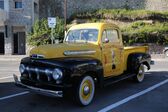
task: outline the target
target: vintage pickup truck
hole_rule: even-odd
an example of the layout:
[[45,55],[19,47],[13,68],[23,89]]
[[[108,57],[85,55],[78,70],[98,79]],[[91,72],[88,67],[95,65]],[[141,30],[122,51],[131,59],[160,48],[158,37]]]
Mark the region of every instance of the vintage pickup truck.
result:
[[19,69],[20,69],[21,76],[14,75],[15,84],[18,86],[23,87],[41,94],[54,96],[57,97],[63,97],[63,96],[71,93],[72,97],[80,104],[84,106],[89,105],[93,99],[95,92],[95,88],[103,87],[114,83],[127,78],[132,78],[138,82],[143,82],[144,76],[145,68],[150,69],[150,65],[151,57],[148,53],[148,46],[124,47],[122,41],[122,35],[117,25],[106,23],[86,23],[73,26],[69,29],[63,43],[51,45],[43,45],[35,48],[30,51],[30,56],[23,59],[21,61]]

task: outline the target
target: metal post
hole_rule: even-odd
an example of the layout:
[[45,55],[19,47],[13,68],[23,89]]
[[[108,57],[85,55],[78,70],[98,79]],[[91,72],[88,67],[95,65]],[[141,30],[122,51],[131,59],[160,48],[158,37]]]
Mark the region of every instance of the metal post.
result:
[[53,34],[54,28],[52,28],[51,31],[51,39],[53,45],[54,43],[54,35]]
[[64,0],[64,30],[66,33],[67,28],[66,30],[67,20],[67,0]]

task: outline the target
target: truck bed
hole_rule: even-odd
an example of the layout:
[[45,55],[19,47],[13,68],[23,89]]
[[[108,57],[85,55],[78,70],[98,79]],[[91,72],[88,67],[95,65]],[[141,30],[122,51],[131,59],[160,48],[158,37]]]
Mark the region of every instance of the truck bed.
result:
[[129,54],[134,53],[144,53],[148,52],[148,46],[130,46],[128,47],[124,47],[124,66],[125,64],[124,70],[127,70],[127,59],[129,55]]

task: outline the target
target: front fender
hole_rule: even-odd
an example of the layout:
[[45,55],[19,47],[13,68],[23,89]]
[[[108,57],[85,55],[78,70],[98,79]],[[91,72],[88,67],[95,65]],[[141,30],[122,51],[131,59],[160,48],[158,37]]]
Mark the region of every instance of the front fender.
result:
[[102,85],[103,81],[103,67],[101,61],[100,61],[96,59],[90,58],[89,60],[83,59],[83,61],[74,65],[73,66],[73,73],[71,75],[70,82],[74,84],[78,83],[80,80],[82,78],[86,75],[90,75],[92,77],[97,79],[98,83],[98,84]]

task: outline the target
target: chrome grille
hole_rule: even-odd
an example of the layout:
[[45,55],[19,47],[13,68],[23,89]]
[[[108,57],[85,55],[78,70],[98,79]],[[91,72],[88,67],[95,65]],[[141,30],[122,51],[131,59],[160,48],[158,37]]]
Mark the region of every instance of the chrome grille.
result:
[[26,68],[26,72],[27,78],[35,81],[49,82],[50,81],[53,79],[52,76],[52,70],[48,69],[46,69],[34,67],[27,66]]

